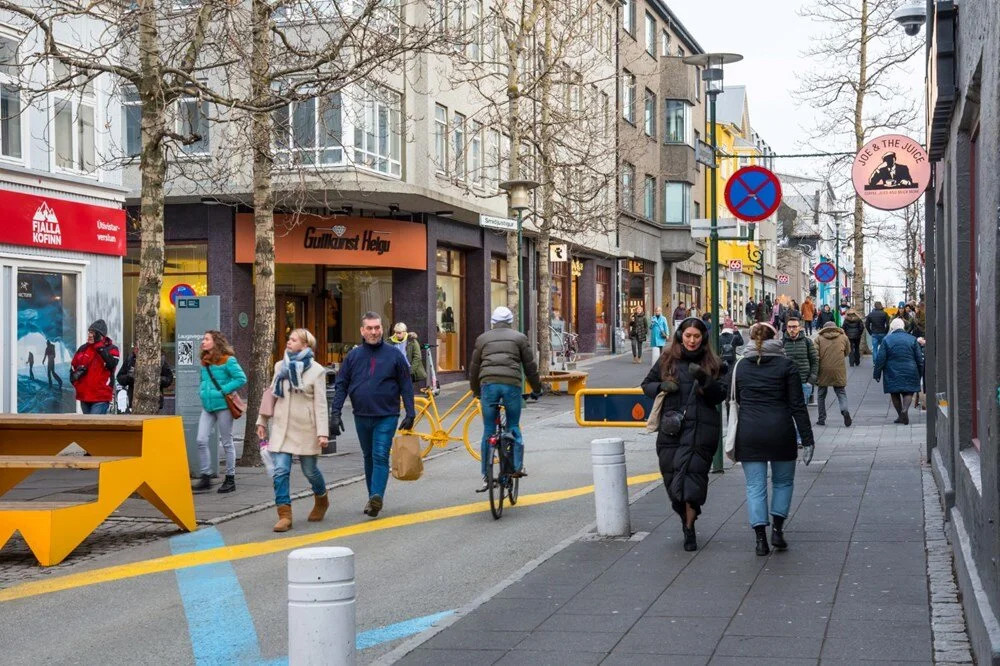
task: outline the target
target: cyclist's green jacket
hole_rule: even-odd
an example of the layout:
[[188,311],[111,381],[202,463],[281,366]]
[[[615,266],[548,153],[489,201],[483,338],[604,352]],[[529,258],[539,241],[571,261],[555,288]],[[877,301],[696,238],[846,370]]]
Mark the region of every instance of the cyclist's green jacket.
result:
[[523,364],[525,377],[536,392],[541,392],[541,383],[537,365],[527,338],[523,333],[513,330],[509,324],[497,324],[493,329],[484,333],[477,338],[469,370],[470,386],[473,394],[479,396],[482,384],[503,384],[520,386],[522,381],[521,369]]

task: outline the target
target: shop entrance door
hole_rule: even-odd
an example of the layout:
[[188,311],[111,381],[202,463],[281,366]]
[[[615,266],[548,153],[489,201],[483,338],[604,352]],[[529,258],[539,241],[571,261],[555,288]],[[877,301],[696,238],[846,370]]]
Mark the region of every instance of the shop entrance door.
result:
[[297,328],[307,328],[307,315],[308,299],[306,295],[286,294],[277,294],[276,303],[276,334],[274,358],[279,359],[283,357],[286,342],[290,333]]

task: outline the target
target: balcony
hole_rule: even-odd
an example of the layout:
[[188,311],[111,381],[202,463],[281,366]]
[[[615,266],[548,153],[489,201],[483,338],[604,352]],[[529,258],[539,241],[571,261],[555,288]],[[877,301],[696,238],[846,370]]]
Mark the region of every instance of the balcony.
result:
[[669,225],[661,227],[660,235],[660,251],[663,260],[667,262],[677,262],[687,260],[698,252],[699,248],[691,235],[691,228],[687,225]]

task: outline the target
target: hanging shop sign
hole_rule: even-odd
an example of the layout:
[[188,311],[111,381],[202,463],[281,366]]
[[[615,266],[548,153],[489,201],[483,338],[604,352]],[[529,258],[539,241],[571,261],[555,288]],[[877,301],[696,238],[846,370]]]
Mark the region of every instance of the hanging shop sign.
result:
[[778,274],[777,279],[778,284],[786,285],[790,283],[790,276],[787,274]]
[[743,264],[742,260],[738,259],[733,259],[728,261],[728,268],[730,272],[742,272],[743,268]]
[[566,262],[568,259],[568,244],[552,244],[550,247],[550,263]]
[[852,169],[852,180],[857,194],[870,206],[884,210],[894,210],[904,208],[917,201],[929,185],[931,169],[927,153],[918,141],[903,135],[893,134],[879,137],[868,142],[855,157]]
[[0,242],[21,246],[119,256],[126,255],[126,215],[124,209],[88,204],[56,198],[0,189],[0,208],[3,212],[3,222],[0,226]]
[[725,200],[729,209],[735,217],[748,222],[760,222],[776,212],[781,202],[782,194],[780,182],[774,173],[763,167],[752,165],[741,168],[735,172],[726,183]]
[[[352,266],[427,270],[426,226],[414,223],[376,218],[327,217],[308,215],[275,215],[275,259],[277,263]],[[236,263],[253,263],[255,247],[253,215],[241,213],[236,215]]]

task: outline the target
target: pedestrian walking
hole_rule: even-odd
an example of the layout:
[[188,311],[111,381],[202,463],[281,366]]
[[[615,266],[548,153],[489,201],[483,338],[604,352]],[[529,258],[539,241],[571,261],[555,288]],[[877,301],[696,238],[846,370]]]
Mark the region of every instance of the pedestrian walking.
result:
[[512,329],[513,315],[510,309],[500,305],[491,314],[492,329],[477,337],[469,369],[470,390],[480,398],[484,428],[481,443],[481,471],[484,484],[481,491],[489,490],[487,474],[490,457],[489,439],[493,432],[500,404],[504,406],[507,426],[514,438],[513,463],[515,469],[514,476],[519,477],[526,475],[523,464],[523,439],[519,423],[522,403],[523,381],[527,379],[536,398],[541,392],[542,386],[537,364],[527,337],[522,333]]
[[688,311],[685,306],[684,302],[680,302],[673,312],[672,317],[675,323],[678,323],[684,319],[688,316]]
[[752,326],[756,317],[757,313],[757,309],[758,305],[754,301],[752,297],[748,301],[745,307],[745,313],[746,321],[748,326]]
[[[343,431],[341,412],[347,397],[351,399],[355,425],[363,455],[368,499],[362,512],[374,519],[382,509],[389,475],[389,457],[398,421],[400,430],[411,430],[415,419],[414,393],[410,370],[401,354],[394,348],[384,342],[381,315],[370,311],[362,316],[360,329],[363,343],[350,351],[345,358],[336,379],[335,392],[330,411],[330,431],[335,437]],[[399,423],[400,405],[402,401],[405,411],[404,419]]]
[[860,350],[860,344],[865,332],[865,325],[855,309],[849,309],[846,314],[842,327],[848,339],[850,346],[850,350],[849,361],[851,366],[859,366],[861,357]]
[[401,321],[394,325],[394,335],[389,338],[388,342],[402,353],[407,362],[410,371],[411,379],[415,390],[427,378],[418,337],[415,332],[408,332],[407,325]]
[[819,360],[818,353],[811,338],[807,337],[801,329],[800,321],[796,319],[790,319],[787,323],[787,329],[782,343],[785,353],[794,363],[799,373],[802,385],[802,392],[807,403],[812,393],[812,385],[816,383],[819,366]]
[[818,394],[818,416],[817,425],[825,425],[826,417],[826,400],[829,388],[834,388],[845,427],[850,427],[852,422],[846,393],[847,375],[844,359],[850,353],[850,344],[846,333],[833,322],[828,322],[819,332],[816,344],[819,358],[819,368],[817,376]]
[[46,339],[46,346],[43,356],[42,363],[46,365],[48,386],[51,388],[53,379],[58,383],[58,387],[61,392],[64,383],[55,370],[55,361],[56,351],[54,343],[50,340]]
[[811,296],[808,295],[801,307],[801,315],[807,337],[813,335],[813,325],[816,314],[816,308],[812,301]]
[[835,315],[829,304],[825,304],[817,316],[815,322],[815,327],[818,329],[822,329],[826,323],[835,322]]
[[713,324],[712,317],[710,312],[706,312],[700,317],[705,326],[707,330],[707,335],[711,336],[711,332]]
[[633,363],[641,363],[643,351],[643,344],[648,337],[649,329],[649,323],[644,313],[642,306],[635,306],[629,322],[629,337],[631,344],[633,359]]
[[656,307],[654,315],[651,319],[650,324],[650,344],[652,352],[652,361],[654,366],[666,343],[669,336],[669,326],[665,317],[663,316],[661,307]]
[[875,381],[881,381],[884,375],[883,392],[890,395],[892,404],[898,415],[894,423],[908,425],[909,421],[908,413],[914,394],[920,392],[924,366],[923,352],[916,338],[905,332],[905,322],[901,319],[893,319],[890,325],[890,332],[879,347],[875,357],[874,376]]
[[708,475],[721,432],[721,419],[717,406],[725,400],[727,389],[720,379],[727,370],[710,347],[707,328],[699,318],[689,318],[682,321],[673,334],[672,342],[642,382],[642,389],[647,396],[654,399],[660,393],[664,393],[659,423],[656,448],[660,471],[673,509],[681,517],[685,551],[697,550],[695,523],[707,498]]
[[113,396],[112,376],[120,358],[120,352],[107,335],[108,331],[105,321],[98,318],[87,330],[87,342],[78,348],[71,362],[70,380],[76,391],[76,399],[79,400],[82,414],[107,414],[110,402]]
[[736,361],[738,348],[745,345],[745,341],[736,326],[731,317],[727,316],[724,320],[723,327],[720,332],[719,341],[720,357],[731,369]]
[[267,448],[274,462],[273,486],[278,520],[272,529],[277,533],[290,530],[293,523],[289,479],[294,456],[298,456],[302,473],[310,483],[314,498],[314,505],[306,520],[313,522],[322,521],[329,507],[329,496],[323,474],[318,468],[318,457],[328,440],[328,417],[326,399],[326,369],[314,359],[315,337],[308,329],[298,328],[289,334],[283,359],[274,364],[274,373],[269,386],[274,398],[273,416],[259,415],[256,423],[258,440],[268,440]]
[[889,330],[889,318],[883,307],[882,302],[876,301],[872,310],[865,319],[865,328],[870,335],[872,340],[872,352],[873,358],[877,356],[881,344]]
[[[739,406],[739,417],[735,439],[734,459],[741,463],[746,482],[746,495],[750,526],[754,530],[756,555],[762,556],[770,554],[766,530],[771,521],[771,545],[779,551],[788,548],[783,532],[784,523],[789,513],[793,493],[797,452],[797,436],[801,436],[803,461],[807,464],[812,460],[814,440],[802,389],[803,385],[798,367],[794,361],[786,356],[787,351],[779,341],[777,331],[767,323],[760,323],[751,328],[749,345],[735,371],[736,399]],[[770,465],[771,501],[768,505],[768,469]]]
[[201,344],[200,395],[202,407],[197,435],[197,441],[200,459],[200,479],[192,490],[205,491],[210,490],[213,473],[218,473],[212,468],[209,444],[213,428],[217,431],[219,440],[224,452],[226,469],[224,481],[217,493],[226,493],[235,491],[235,450],[232,434],[234,419],[227,402],[226,397],[244,386],[247,382],[246,375],[236,359],[234,350],[222,332],[215,330],[205,331]]
[[[138,346],[133,346],[132,350],[116,376],[118,383],[126,389],[128,407],[128,411],[132,410],[134,399],[135,369],[137,361]],[[161,358],[159,382],[159,409],[162,410],[164,405],[164,392],[174,381],[173,372],[166,360],[166,356],[161,353]]]
[[802,320],[802,315],[798,303],[793,299],[785,312],[784,320],[787,327],[787,321],[791,319],[795,319],[799,320],[801,328]]

